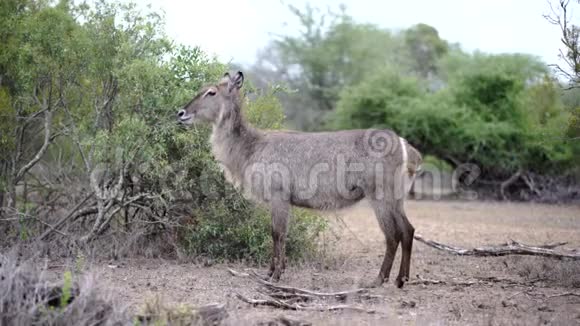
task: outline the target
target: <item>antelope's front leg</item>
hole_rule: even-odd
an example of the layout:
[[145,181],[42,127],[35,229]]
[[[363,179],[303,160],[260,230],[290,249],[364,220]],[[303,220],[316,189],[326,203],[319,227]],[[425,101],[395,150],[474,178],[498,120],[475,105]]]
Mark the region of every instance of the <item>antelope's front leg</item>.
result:
[[289,203],[281,198],[277,198],[271,202],[272,228],[273,248],[273,252],[269,275],[272,281],[278,281],[285,268],[286,262],[285,251],[285,247],[288,225],[288,221],[290,216],[289,211],[290,206]]

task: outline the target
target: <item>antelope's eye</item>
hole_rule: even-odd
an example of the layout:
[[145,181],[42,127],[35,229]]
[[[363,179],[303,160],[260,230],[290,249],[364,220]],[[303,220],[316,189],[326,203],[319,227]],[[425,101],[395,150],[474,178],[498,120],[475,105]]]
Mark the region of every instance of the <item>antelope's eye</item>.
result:
[[216,95],[216,91],[213,89],[211,89],[207,91],[207,94],[210,96],[214,96]]

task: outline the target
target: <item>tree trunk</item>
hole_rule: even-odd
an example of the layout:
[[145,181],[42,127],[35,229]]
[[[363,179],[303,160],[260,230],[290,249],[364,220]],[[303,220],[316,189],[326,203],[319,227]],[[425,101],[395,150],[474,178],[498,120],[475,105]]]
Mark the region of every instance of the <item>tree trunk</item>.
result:
[[10,211],[15,211],[16,207],[16,196],[17,198],[16,191],[16,186],[12,184],[8,185],[7,197],[6,208]]
[[0,190],[0,218],[3,214],[4,206],[4,200],[5,194],[4,190]]

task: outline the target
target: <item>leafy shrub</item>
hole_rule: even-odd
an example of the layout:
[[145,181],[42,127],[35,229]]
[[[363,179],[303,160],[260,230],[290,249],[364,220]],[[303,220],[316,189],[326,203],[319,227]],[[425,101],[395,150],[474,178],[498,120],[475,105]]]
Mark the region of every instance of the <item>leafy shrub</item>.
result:
[[[220,260],[242,260],[260,264],[268,262],[272,253],[271,219],[269,212],[261,207],[256,207],[246,201],[234,192],[230,198],[233,202],[227,202],[214,203],[205,210],[193,212],[197,217],[194,225],[187,227],[182,238],[182,244],[189,254]],[[293,209],[290,223],[287,244],[287,255],[292,260],[310,257],[316,253],[316,241],[319,235],[326,227],[325,221],[317,215],[301,209]],[[241,205],[234,209],[232,205]]]
[[562,140],[564,131],[561,127],[569,115],[562,106],[554,90],[557,86],[549,79],[537,79],[525,87],[525,82],[517,77],[494,71],[482,71],[474,68],[473,72],[459,74],[449,81],[447,87],[435,92],[429,92],[422,81],[409,77],[404,77],[391,70],[379,71],[359,84],[342,92],[334,121],[334,128],[365,128],[372,127],[393,129],[424,152],[452,162],[471,162],[479,165],[486,178],[505,178],[520,169],[543,173],[561,173],[562,169],[573,164],[571,147]]
[[[193,220],[188,226],[192,239],[182,242],[190,252],[224,258],[264,256],[269,225],[264,210],[244,199],[227,185],[211,154],[208,142],[209,128],[198,126],[189,130],[176,123],[176,110],[189,101],[203,84],[217,81],[228,67],[197,48],[179,45],[168,39],[163,30],[163,17],[152,11],[141,12],[136,4],[105,1],[76,4],[68,2],[17,2],[1,7],[0,37],[8,46],[0,55],[0,75],[4,76],[0,91],[0,206],[7,202],[15,208],[10,213],[20,211],[34,215],[16,190],[26,182],[34,185],[35,196],[45,198],[45,203],[71,204],[92,193],[79,210],[94,218],[70,219],[63,227],[87,243],[101,235],[114,233],[120,237],[131,238],[142,234],[168,237],[168,230],[175,226],[175,221],[188,217]],[[284,116],[273,90],[253,97],[246,105],[248,119],[261,128],[281,129]],[[2,234],[21,234],[22,240],[33,239],[47,230],[33,219],[21,222],[15,219],[10,228],[1,228]],[[43,140],[43,130],[53,129],[53,142],[47,145],[42,162],[46,169],[30,170],[20,176],[6,172],[17,171],[36,154]],[[45,119],[47,129],[37,118],[44,110],[39,104],[44,102],[52,106],[52,119]],[[46,217],[50,225],[61,217],[51,215]],[[307,240],[295,240],[302,247],[308,247]],[[10,200],[1,199],[6,189]]]

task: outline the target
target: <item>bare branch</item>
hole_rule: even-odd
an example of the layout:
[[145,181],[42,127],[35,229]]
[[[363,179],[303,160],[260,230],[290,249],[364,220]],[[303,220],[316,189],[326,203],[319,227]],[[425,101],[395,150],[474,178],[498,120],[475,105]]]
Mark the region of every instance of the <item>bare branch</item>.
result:
[[298,294],[303,294],[320,297],[330,297],[341,300],[345,299],[349,296],[359,294],[364,294],[368,293],[368,289],[362,288],[351,290],[336,292],[324,293],[326,292],[317,292],[305,289],[295,288],[293,287],[276,285],[270,282],[263,280],[256,276],[255,280],[259,283],[265,286],[270,289],[289,293]]
[[77,129],[76,124],[73,117],[68,108],[65,104],[64,108],[64,112],[65,111],[70,121],[72,129],[72,137],[75,143],[83,161],[85,168],[85,172],[90,173],[90,167],[91,165],[86,154],[81,145],[80,139],[79,138]]
[[228,272],[233,276],[240,277],[249,277],[250,275],[251,274],[240,272],[238,272],[230,268],[227,268]]
[[68,214],[64,217],[48,230],[43,233],[42,235],[37,238],[37,241],[44,240],[53,231],[57,230],[68,220],[72,218],[76,219],[83,214],[91,213],[92,212],[96,212],[96,207],[92,207],[87,210],[83,210],[79,211],[79,208],[87,202],[93,195],[92,193],[88,195],[70,210]]
[[476,256],[480,257],[487,256],[523,255],[541,256],[560,259],[565,258],[576,260],[580,260],[580,254],[572,253],[560,253],[548,248],[554,245],[534,246],[527,245],[515,241],[511,241],[505,244],[498,246],[486,246],[467,249],[448,245],[424,238],[420,234],[415,234],[414,239],[436,249],[444,251],[461,256]]
[[502,197],[505,201],[507,198],[506,194],[505,193],[505,189],[515,182],[519,179],[522,173],[522,171],[523,170],[519,169],[512,176],[503,182],[501,184],[500,188],[500,192],[502,196]]
[[109,213],[108,212],[108,217],[104,220],[98,229],[95,235],[97,235],[102,234],[111,221],[112,219],[121,209],[130,205],[136,201],[144,198],[148,195],[143,193],[130,198],[126,201],[123,202],[119,204],[119,206]]
[[551,12],[542,16],[550,23],[559,27],[562,35],[560,40],[564,47],[564,49],[559,49],[559,58],[565,62],[567,69],[565,69],[558,65],[551,65],[557,73],[563,76],[569,80],[571,84],[580,84],[580,29],[577,25],[570,24],[571,19],[568,11],[569,0],[559,0],[557,8],[548,0],[548,4]]
[[235,293],[237,298],[247,303],[254,305],[273,306],[271,307],[293,310],[321,311],[336,311],[347,310],[372,314],[376,313],[376,311],[354,306],[348,305],[343,305],[329,306],[323,305],[317,306],[311,305],[307,305],[296,303],[291,304],[281,300],[271,299],[251,299],[244,296],[239,293]]
[[[229,273],[235,276],[246,277],[250,277],[265,288],[257,292],[269,297],[266,299],[252,299],[244,296],[239,293],[235,293],[237,298],[247,303],[254,305],[258,305],[271,306],[277,308],[292,310],[323,311],[330,311],[347,310],[368,313],[375,313],[375,310],[369,310],[359,307],[347,305],[327,305],[326,302],[331,298],[338,300],[343,300],[350,296],[357,296],[360,298],[375,298],[372,296],[368,295],[368,289],[359,289],[328,293],[323,293],[305,289],[277,285],[261,279],[255,272],[250,274],[238,272],[228,268]],[[312,302],[316,298],[323,299],[324,304]]]
[[44,140],[43,144],[34,157],[18,171],[14,178],[13,183],[15,184],[19,182],[24,176],[42,157],[45,153],[51,141],[51,132],[52,114],[51,110],[45,110],[44,113],[45,118],[44,121]]

